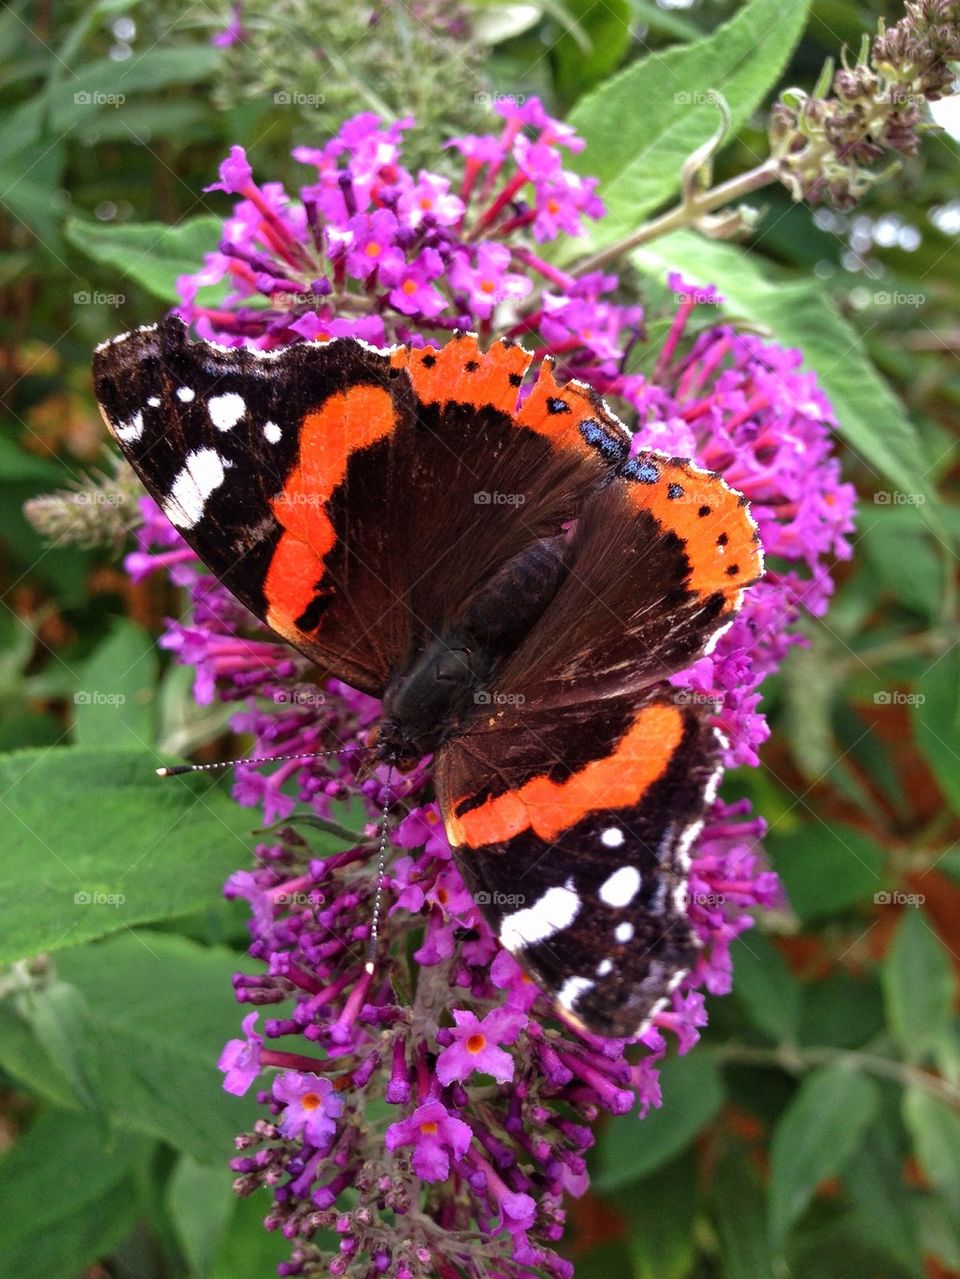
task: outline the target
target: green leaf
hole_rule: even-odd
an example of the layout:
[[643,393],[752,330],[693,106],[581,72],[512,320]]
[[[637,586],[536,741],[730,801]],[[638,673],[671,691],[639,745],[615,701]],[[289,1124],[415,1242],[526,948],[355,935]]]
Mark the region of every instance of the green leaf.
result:
[[916,1225],[908,1192],[904,1184],[902,1158],[886,1128],[878,1124],[874,1126],[865,1144],[862,1156],[849,1164],[845,1174],[845,1185],[863,1225],[864,1235],[872,1238],[883,1250],[920,1279],[924,1274],[918,1242]]
[[630,257],[639,268],[659,275],[669,269],[681,270],[697,285],[716,284],[724,298],[724,311],[770,331],[780,344],[801,350],[806,366],[816,372],[821,387],[834,405],[839,434],[878,480],[890,483],[897,492],[918,495],[928,518],[935,499],[926,476],[928,464],[915,429],[899,401],[865,355],[859,335],[837,312],[825,293],[812,281],[777,278],[749,253],[732,245],[709,241],[691,232],[676,232],[634,252]]
[[700,1052],[686,1056],[666,1059],[661,1068],[662,1106],[649,1112],[641,1125],[635,1114],[614,1117],[603,1129],[600,1137],[594,1186],[599,1193],[606,1193],[626,1185],[663,1165],[683,1151],[700,1131],[714,1119],[723,1101],[724,1093],[721,1074],[715,1063]]
[[189,1155],[181,1155],[166,1187],[166,1204],[180,1243],[189,1262],[192,1275],[205,1276],[210,1274],[237,1201],[232,1192],[233,1176],[226,1167],[201,1163]]
[[912,528],[904,528],[901,521],[892,521],[884,517],[893,508],[881,504],[863,510],[857,526],[863,531],[860,543],[866,557],[888,595],[900,607],[908,609],[929,620],[934,618],[940,613],[944,586],[944,566],[931,541],[929,531],[918,513]]
[[734,977],[733,988],[737,999],[744,1007],[754,1024],[775,1041],[792,1041],[796,1038],[800,1007],[800,987],[790,972],[782,955],[765,936],[753,930],[737,939],[731,948]]
[[[713,94],[722,93],[730,109],[732,131],[738,130],[780,75],[804,28],[807,3],[783,4],[781,0],[750,0],[727,22],[707,37],[639,59],[581,100],[569,115],[569,121],[588,145],[572,162],[580,172],[600,177],[600,193],[609,210],[591,240],[591,249],[615,240],[633,229],[644,216],[678,190],[683,161],[714,134],[720,119]],[[583,244],[569,243],[570,253],[582,251]]]
[[[209,1279],[264,1279],[275,1274],[279,1264],[289,1258],[290,1244],[278,1230],[265,1230],[263,1222],[272,1204],[272,1197],[259,1190],[249,1197],[237,1200],[215,1264],[209,1274]],[[313,1240],[315,1245],[334,1251],[338,1241],[328,1241],[328,1231],[319,1231]]]
[[76,1050],[85,1077],[95,1090],[97,1105],[115,1126],[159,1138],[203,1162],[221,1162],[229,1155],[233,1134],[252,1123],[256,1108],[252,1095],[242,1100],[224,1092],[216,1063],[226,1040],[239,1036],[239,1012],[233,998],[231,978],[238,966],[238,955],[225,948],[200,946],[172,934],[140,930],[63,952],[56,962],[60,979],[73,985],[86,1000],[89,1015]]
[[[163,302],[174,303],[179,301],[175,286],[178,275],[195,272],[203,266],[205,254],[217,250],[224,223],[217,217],[201,215],[172,226],[162,223],[142,223],[121,225],[92,223],[77,217],[70,217],[65,224],[65,237],[77,248],[95,261],[121,271],[118,281],[127,278],[132,279]],[[203,289],[197,296],[207,303],[216,291]]]
[[155,642],[146,631],[126,619],[117,619],[110,635],[80,667],[77,687],[73,695],[74,738],[78,746],[142,749],[153,744],[155,737],[154,697],[158,662]]
[[[49,98],[51,127],[58,134],[92,121],[101,114],[112,112],[122,115],[128,100],[140,94],[151,94],[171,86],[194,84],[211,76],[219,67],[222,59],[219,50],[199,43],[162,47],[152,47],[123,61],[104,58],[81,65],[70,78],[56,83]],[[136,135],[128,135],[131,141],[137,142]]]
[[558,90],[565,99],[570,100],[604,79],[618,66],[630,45],[633,16],[629,0],[605,0],[601,6],[593,0],[565,0],[565,8],[586,34],[588,47],[586,52],[571,31],[564,31],[553,45],[551,51]]
[[918,743],[935,775],[946,800],[955,813],[960,814],[960,647],[954,646],[949,652],[931,665],[917,683],[918,699],[914,706],[913,717]]
[[892,943],[883,963],[882,976],[888,1023],[903,1052],[912,1060],[924,1059],[948,1033],[953,1017],[954,977],[949,957],[921,911],[915,908],[907,908],[903,913]]
[[839,823],[828,825],[819,820],[812,819],[789,833],[781,836],[771,835],[768,850],[775,869],[782,880],[790,904],[803,921],[807,921],[834,913],[857,903],[870,901],[883,885],[883,854],[872,840],[857,830]]
[[776,1254],[781,1252],[789,1229],[805,1211],[821,1181],[839,1173],[860,1147],[879,1104],[879,1090],[872,1080],[842,1063],[818,1068],[807,1076],[779,1120],[771,1141],[771,1174],[769,1192],[771,1242]]
[[693,1152],[688,1152],[683,1158],[658,1169],[654,1174],[631,1186],[623,1197],[624,1206],[628,1208],[631,1230],[632,1279],[686,1279],[695,1260],[696,1164]]
[[904,1122],[911,1135],[916,1156],[924,1171],[942,1197],[955,1222],[960,1214],[960,1117],[956,1110],[939,1101],[924,1089],[912,1087],[905,1093],[903,1105]]
[[0,757],[0,792],[5,835],[4,857],[0,860],[0,896],[17,906],[8,912],[0,941],[0,962],[70,946],[144,922],[182,916],[218,898],[227,874],[250,859],[248,833],[255,818],[201,778],[157,779],[153,770],[161,760],[151,752],[58,748],[12,752]]
[[719,1162],[712,1182],[716,1204],[716,1226],[720,1237],[723,1279],[769,1279],[770,1265],[763,1193],[757,1174],[751,1166],[746,1148],[738,1147],[727,1151]]
[[133,1171],[146,1163],[151,1144],[127,1134],[107,1134],[90,1116],[52,1110],[40,1114],[26,1133],[0,1157],[0,1273],[22,1279],[47,1279],[54,1275],[68,1277],[80,1274],[90,1263],[109,1254],[134,1227],[138,1206],[133,1183]]

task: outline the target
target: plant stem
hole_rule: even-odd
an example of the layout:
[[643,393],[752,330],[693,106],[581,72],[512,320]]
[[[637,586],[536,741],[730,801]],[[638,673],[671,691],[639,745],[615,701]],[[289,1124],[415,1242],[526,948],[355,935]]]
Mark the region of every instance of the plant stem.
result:
[[916,1086],[953,1108],[960,1109],[960,1087],[918,1067],[874,1053],[830,1047],[804,1048],[789,1046],[766,1048],[735,1044],[727,1044],[712,1049],[712,1055],[721,1062],[771,1066],[796,1074],[821,1065],[843,1062],[859,1068],[868,1073],[897,1082],[901,1087]]
[[945,652],[955,641],[957,637],[949,631],[933,630],[896,638],[859,651],[853,656],[840,659],[836,665],[842,675],[856,669],[861,665],[882,665],[916,656],[930,655],[935,656]]
[[579,263],[573,270],[575,277],[599,269],[612,260],[620,257],[657,237],[693,224],[704,215],[773,182],[777,177],[778,161],[768,157],[762,164],[707,191],[693,196],[639,227],[627,236]]

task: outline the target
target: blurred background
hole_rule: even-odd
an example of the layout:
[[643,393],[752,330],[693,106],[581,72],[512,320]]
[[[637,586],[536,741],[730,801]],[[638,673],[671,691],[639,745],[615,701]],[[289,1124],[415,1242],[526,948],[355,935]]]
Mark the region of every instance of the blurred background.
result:
[[[773,731],[760,767],[732,780],[772,824],[767,849],[790,900],[736,946],[734,994],[710,1001],[711,1023],[698,1050],[664,1067],[665,1106],[646,1120],[609,1121],[598,1136],[592,1193],[574,1205],[567,1247],[581,1277],[766,1279],[770,1168],[791,1197],[790,1273],[804,1279],[890,1279],[960,1275],[960,1045],[954,1008],[960,947],[960,655],[956,592],[960,391],[959,111],[949,99],[935,109],[945,128],[850,212],[792,203],[783,187],[766,187],[749,253],[779,281],[816,281],[902,403],[926,492],[883,481],[843,444],[844,471],[861,495],[853,561],[841,567],[832,610],[763,691]],[[158,315],[175,301],[174,281],[212,247],[231,198],[205,191],[230,144],[244,144],[258,175],[292,179],[291,144],[323,140],[355,111],[417,115],[406,161],[443,167],[438,137],[489,127],[495,94],[537,94],[558,114],[631,59],[708,34],[742,7],[731,0],[547,0],[352,4],[346,0],[254,0],[238,10],[216,4],[12,2],[0,14],[0,745],[12,773],[22,748],[117,745],[125,722],[162,752],[187,755],[222,732],[229,708],[195,706],[189,673],[155,648],[154,635],[176,602],[158,577],[134,585],[121,569],[125,511],[84,524],[82,502],[72,504],[73,529],[43,537],[23,514],[24,502],[114,470],[89,383],[93,344]],[[219,863],[175,929],[226,954],[221,970],[170,970],[188,1008],[166,1004],[136,946],[74,947],[0,978],[0,1273],[21,1275],[260,1277],[288,1252],[259,1228],[262,1206],[230,1197],[229,1141],[253,1113],[221,1093],[210,1063],[237,1020],[229,996],[230,948],[244,948],[243,911],[218,900]],[[780,82],[813,88],[825,60],[902,13],[897,5],[814,0],[804,36]],[[158,1079],[169,1057],[196,1086],[182,1132],[136,1071],[111,1074],[114,1053],[151,1060]],[[765,108],[720,153],[717,181],[749,169],[767,150]],[[18,905],[32,892],[29,874],[0,860],[4,929],[16,938]],[[843,1061],[870,1084],[848,1095],[805,1088],[809,1070]],[[108,688],[123,669],[120,711],[78,698],[82,688]],[[77,1024],[99,1044],[94,1067],[74,1048]],[[150,255],[164,223],[183,227]],[[185,836],[201,860],[210,832]],[[108,1159],[99,1154],[104,1123],[115,1135]],[[802,346],[802,321],[780,340]],[[637,278],[640,299],[663,286]],[[83,801],[50,793],[50,806]]]

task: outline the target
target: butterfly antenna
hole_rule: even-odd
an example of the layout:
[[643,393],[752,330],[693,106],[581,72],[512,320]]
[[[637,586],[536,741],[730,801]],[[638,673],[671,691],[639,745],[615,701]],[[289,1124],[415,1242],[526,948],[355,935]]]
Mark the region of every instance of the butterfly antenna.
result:
[[373,908],[373,915],[365,970],[369,975],[374,972],[379,940],[379,924],[383,894],[388,826],[388,814],[391,802],[390,786],[393,771],[392,766],[388,769],[386,784],[386,794],[382,812],[376,887]]
[[373,748],[359,745],[332,750],[280,755],[264,757],[245,757],[206,764],[188,764],[169,767],[160,767],[155,770],[159,777],[177,776],[195,772],[218,770],[244,764],[255,764],[271,762],[281,762],[300,759],[313,759],[345,754],[349,750],[368,750]]

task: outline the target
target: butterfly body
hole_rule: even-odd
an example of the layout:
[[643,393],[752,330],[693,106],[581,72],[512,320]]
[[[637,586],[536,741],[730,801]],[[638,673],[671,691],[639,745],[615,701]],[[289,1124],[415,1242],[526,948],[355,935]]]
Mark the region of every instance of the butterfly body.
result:
[[634,449],[625,429],[589,387],[557,382],[549,362],[525,385],[531,356],[515,343],[498,342],[482,353],[471,335],[457,335],[444,346],[377,351],[348,338],[265,354],[188,342],[182,324],[170,320],[103,345],[94,360],[96,390],[107,425],[154,497],[196,552],[252,612],[329,673],[384,700],[375,754],[400,768],[433,753],[438,800],[457,863],[493,929],[569,1016],[600,1034],[630,1036],[645,1027],[695,961],[698,947],[685,905],[688,856],[718,781],[723,744],[706,707],[678,700],[666,680],[705,652],[736,613],[743,591],[762,571],[759,543],[744,501],[719,478],[682,459]]

